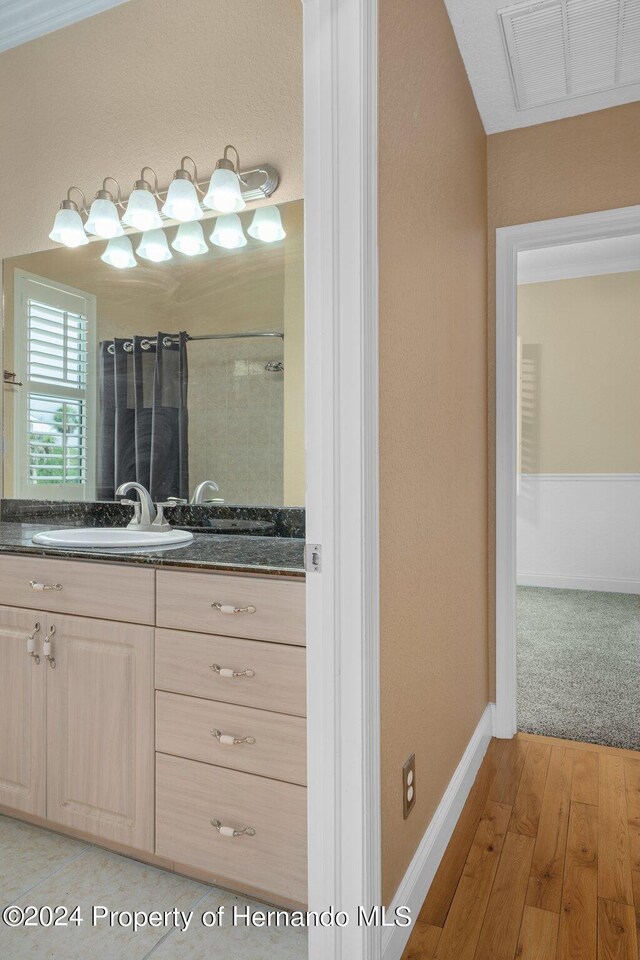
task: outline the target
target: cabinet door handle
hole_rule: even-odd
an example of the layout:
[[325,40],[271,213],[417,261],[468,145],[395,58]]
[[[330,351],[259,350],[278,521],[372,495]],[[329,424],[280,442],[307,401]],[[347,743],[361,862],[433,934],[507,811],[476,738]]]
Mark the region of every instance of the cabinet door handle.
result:
[[235,829],[232,827],[223,825],[221,821],[213,818],[210,822],[222,836],[234,838],[245,836],[256,836],[256,831],[251,827],[246,827],[240,830]]
[[36,621],[32,634],[27,637],[26,643],[26,647],[28,655],[33,658],[35,664],[40,665],[40,658],[39,654],[35,652],[36,635],[38,634],[41,628],[40,623]]
[[238,607],[231,605],[218,602],[213,602],[211,605],[212,608],[225,615],[252,614],[256,614],[256,608],[254,605],[250,605],[243,607]]
[[55,625],[51,625],[48,633],[43,645],[43,653],[51,668],[55,668],[56,664],[56,660],[52,655],[52,639],[56,631]]
[[256,738],[249,736],[242,738],[232,736],[234,735],[223,734],[219,729],[211,729],[211,735],[224,745],[233,745],[247,744],[252,745],[256,743]]
[[45,583],[32,580],[29,585],[35,591],[60,591],[63,589],[63,585],[61,583],[51,584],[45,584]]
[[212,662],[210,669],[222,677],[227,678],[238,678],[242,677],[253,678],[255,675],[255,671],[251,668],[241,671],[236,671],[231,668],[226,668]]

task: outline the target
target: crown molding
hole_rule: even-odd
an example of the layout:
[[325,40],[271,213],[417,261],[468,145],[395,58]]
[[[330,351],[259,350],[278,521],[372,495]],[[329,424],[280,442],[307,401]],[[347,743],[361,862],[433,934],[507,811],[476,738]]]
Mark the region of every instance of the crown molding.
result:
[[129,0],[0,0],[0,52],[16,47],[33,39],[47,34],[126,2]]

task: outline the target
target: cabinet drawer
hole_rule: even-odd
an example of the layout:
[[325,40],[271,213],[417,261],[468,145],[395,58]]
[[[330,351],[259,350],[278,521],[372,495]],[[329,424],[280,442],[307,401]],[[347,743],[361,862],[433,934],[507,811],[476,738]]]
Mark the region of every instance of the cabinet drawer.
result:
[[[306,788],[158,753],[156,759],[156,853],[185,865],[210,872],[224,887],[238,885],[264,894],[267,899],[278,898],[297,903],[306,899]],[[250,827],[255,835],[228,836],[221,834],[212,823],[212,819],[225,827],[240,831]]]
[[[158,692],[156,696],[156,751],[302,785],[306,785],[306,722],[303,718],[289,716],[262,710],[168,693]],[[229,742],[228,737],[246,742]]]
[[[306,711],[306,652],[303,648],[218,636],[208,636],[174,630],[156,629],[155,655],[156,659],[155,676],[157,689],[304,717]],[[242,674],[246,671],[253,675],[228,676],[228,672]]]
[[154,571],[126,566],[3,554],[0,558],[0,604],[135,623],[154,624],[155,587]]
[[305,581],[288,581],[277,578],[256,578],[227,575],[163,571],[157,572],[157,625],[208,633],[305,645]]

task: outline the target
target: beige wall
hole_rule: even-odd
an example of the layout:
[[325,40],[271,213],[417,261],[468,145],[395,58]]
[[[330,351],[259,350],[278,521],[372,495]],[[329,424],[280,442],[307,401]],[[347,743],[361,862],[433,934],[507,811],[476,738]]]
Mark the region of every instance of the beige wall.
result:
[[299,0],[269,0],[269,12],[254,0],[134,0],[0,54],[0,168],[4,172],[0,185],[0,258],[44,249],[55,212],[69,185],[77,184],[91,195],[107,174],[117,177],[128,192],[145,162],[155,167],[162,185],[167,185],[183,154],[192,154],[203,177],[210,174],[226,142],[236,144],[245,167],[267,160],[279,169],[283,181],[274,199],[281,202],[302,197],[302,5]]
[[640,154],[640,101],[631,104],[544,124],[491,135],[487,139],[488,185],[488,290],[488,380],[489,394],[488,417],[489,452],[489,655],[492,699],[495,694],[495,584],[493,573],[495,566],[495,283],[495,231],[498,227],[640,204],[640,178],[638,172],[638,158]]
[[623,273],[527,284],[518,287],[518,333],[522,341],[523,369],[528,398],[522,409],[523,430],[522,473],[640,473],[640,467],[640,272]]
[[[388,904],[407,868],[487,703],[486,274],[486,199],[485,136],[442,0],[382,0],[380,7],[379,153],[380,339],[381,648],[383,897]],[[415,751],[418,801],[408,820],[403,822],[401,779],[402,763]]]

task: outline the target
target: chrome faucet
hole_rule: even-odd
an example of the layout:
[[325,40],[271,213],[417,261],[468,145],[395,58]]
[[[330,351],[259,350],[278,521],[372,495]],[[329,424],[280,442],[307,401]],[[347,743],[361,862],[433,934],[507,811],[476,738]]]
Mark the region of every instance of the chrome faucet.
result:
[[139,498],[139,504],[135,501],[125,501],[131,504],[136,508],[134,515],[128,526],[146,530],[150,530],[156,518],[156,509],[150,494],[146,488],[141,484],[136,482],[127,482],[120,485],[116,491],[116,496],[123,496],[130,490],[137,490]]
[[219,486],[213,480],[205,480],[196,486],[190,502],[193,505],[199,505],[205,503],[204,494],[206,489],[210,489],[214,491],[219,491]]

